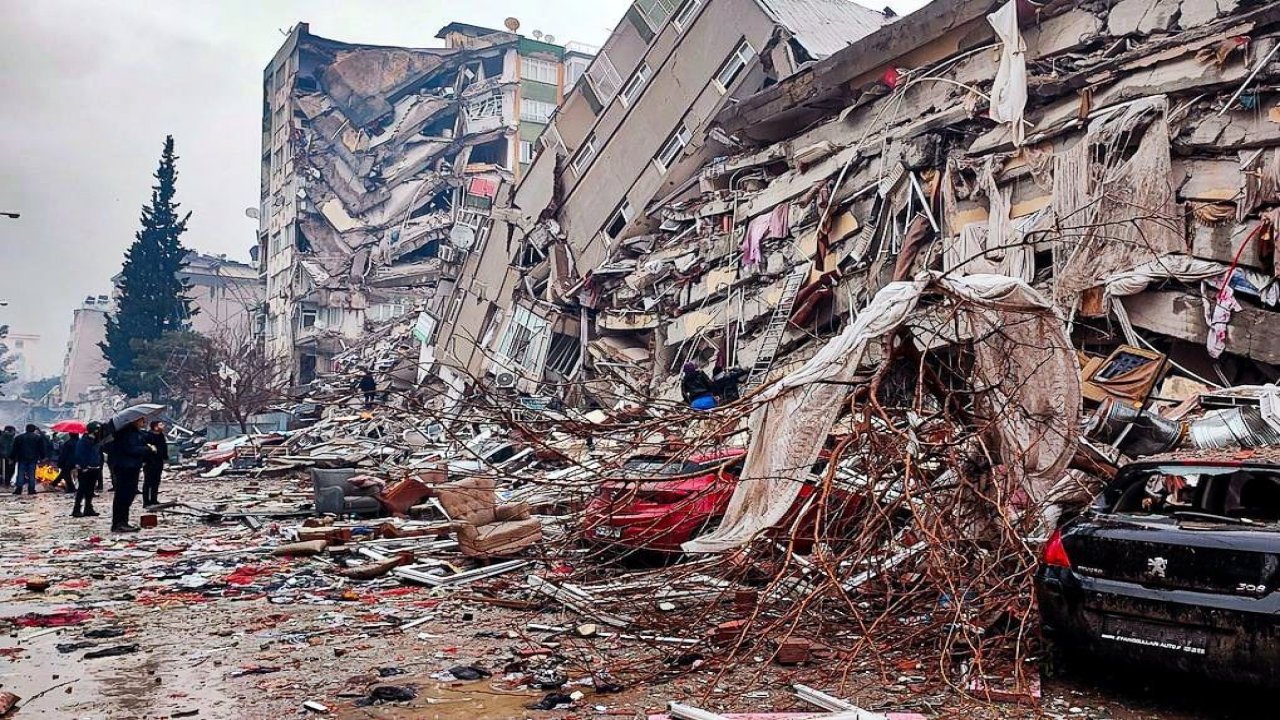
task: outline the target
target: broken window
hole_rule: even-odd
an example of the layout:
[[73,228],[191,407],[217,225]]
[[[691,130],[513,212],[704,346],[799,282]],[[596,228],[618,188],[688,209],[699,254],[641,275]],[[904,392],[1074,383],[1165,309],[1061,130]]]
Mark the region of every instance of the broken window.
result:
[[499,354],[514,364],[535,375],[540,373],[546,347],[550,336],[549,323],[522,306],[516,306],[499,348]]
[[587,70],[587,77],[594,89],[597,97],[602,103],[607,104],[616,95],[622,83],[621,77],[606,54],[601,51]]
[[492,92],[470,101],[466,106],[466,117],[471,120],[476,120],[493,117],[500,117],[502,113],[502,98],[500,93]]
[[682,122],[663,145],[655,158],[656,163],[663,172],[669,169],[678,159],[681,153],[691,140],[691,133]]
[[550,347],[546,364],[546,368],[555,372],[565,379],[569,378],[577,366],[581,355],[581,341],[578,337],[561,333],[553,333],[551,338]]
[[605,227],[605,232],[611,239],[615,239],[623,232],[634,216],[634,211],[628,200],[624,199],[615,212],[608,223]]
[[519,146],[519,163],[526,164],[532,163],[536,154],[534,143],[530,141],[521,140]]
[[491,164],[506,167],[508,162],[508,147],[505,137],[492,141],[474,146],[470,156],[470,163],[477,164]]
[[374,322],[382,322],[402,316],[408,312],[409,308],[409,301],[403,297],[396,300],[384,303],[375,304],[367,310],[367,318]]
[[571,163],[572,167],[576,175],[581,175],[590,164],[594,158],[597,152],[594,133],[585,139]]
[[672,21],[678,31],[682,32],[688,28],[702,4],[702,0],[687,0],[677,13]]
[[557,85],[559,73],[557,63],[533,58],[522,58],[521,63],[521,79]]
[[549,122],[557,107],[554,103],[522,98],[520,104],[520,119],[522,120],[544,124]]
[[715,77],[715,81],[723,91],[727,91],[756,54],[750,43],[743,39],[720,68]]
[[300,357],[299,366],[299,382],[304,385],[311,382],[316,379],[317,360],[316,356],[312,354],[305,354]]
[[304,330],[316,327],[318,314],[317,309],[313,307],[303,307],[300,311],[300,325]]
[[624,106],[629,106],[632,101],[638,96],[651,75],[651,71],[647,63],[642,62],[624,87],[619,94],[619,98]]

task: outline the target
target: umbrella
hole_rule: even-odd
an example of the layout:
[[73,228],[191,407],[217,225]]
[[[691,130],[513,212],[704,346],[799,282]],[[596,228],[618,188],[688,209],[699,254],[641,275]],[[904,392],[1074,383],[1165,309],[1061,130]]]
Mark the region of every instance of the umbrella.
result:
[[83,434],[87,433],[87,426],[85,422],[80,420],[61,420],[50,426],[54,432]]
[[111,423],[115,429],[119,429],[141,418],[150,418],[162,412],[166,406],[159,404],[140,404],[132,406],[121,411],[111,418]]

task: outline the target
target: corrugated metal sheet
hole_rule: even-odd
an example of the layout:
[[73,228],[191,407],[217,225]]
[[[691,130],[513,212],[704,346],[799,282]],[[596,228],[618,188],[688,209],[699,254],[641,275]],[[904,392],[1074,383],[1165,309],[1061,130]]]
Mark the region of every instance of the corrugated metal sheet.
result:
[[780,24],[792,31],[798,41],[816,58],[826,57],[870,34],[889,21],[881,14],[849,0],[757,0]]

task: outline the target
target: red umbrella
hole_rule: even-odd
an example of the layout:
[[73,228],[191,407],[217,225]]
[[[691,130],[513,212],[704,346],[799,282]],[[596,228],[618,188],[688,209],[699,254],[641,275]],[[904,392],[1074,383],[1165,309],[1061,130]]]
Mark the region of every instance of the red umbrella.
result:
[[75,420],[62,420],[52,425],[51,428],[54,432],[83,434],[87,432],[87,427],[85,421]]

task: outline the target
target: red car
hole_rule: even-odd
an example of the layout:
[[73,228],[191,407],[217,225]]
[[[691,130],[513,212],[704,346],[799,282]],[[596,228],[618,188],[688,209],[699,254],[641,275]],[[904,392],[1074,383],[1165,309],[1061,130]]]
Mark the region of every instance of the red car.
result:
[[[635,456],[625,462],[617,478],[603,482],[586,507],[584,525],[586,538],[595,543],[622,547],[627,549],[679,553],[682,544],[717,527],[722,520],[744,464],[746,450],[735,448],[677,458],[647,455]],[[841,516],[860,506],[858,498],[845,495]],[[806,485],[801,492],[797,507],[814,492],[814,485]],[[793,515],[782,521],[778,526],[788,527]],[[827,461],[820,460],[814,471],[820,471]],[[812,536],[812,524],[809,531],[799,533],[800,537]]]

